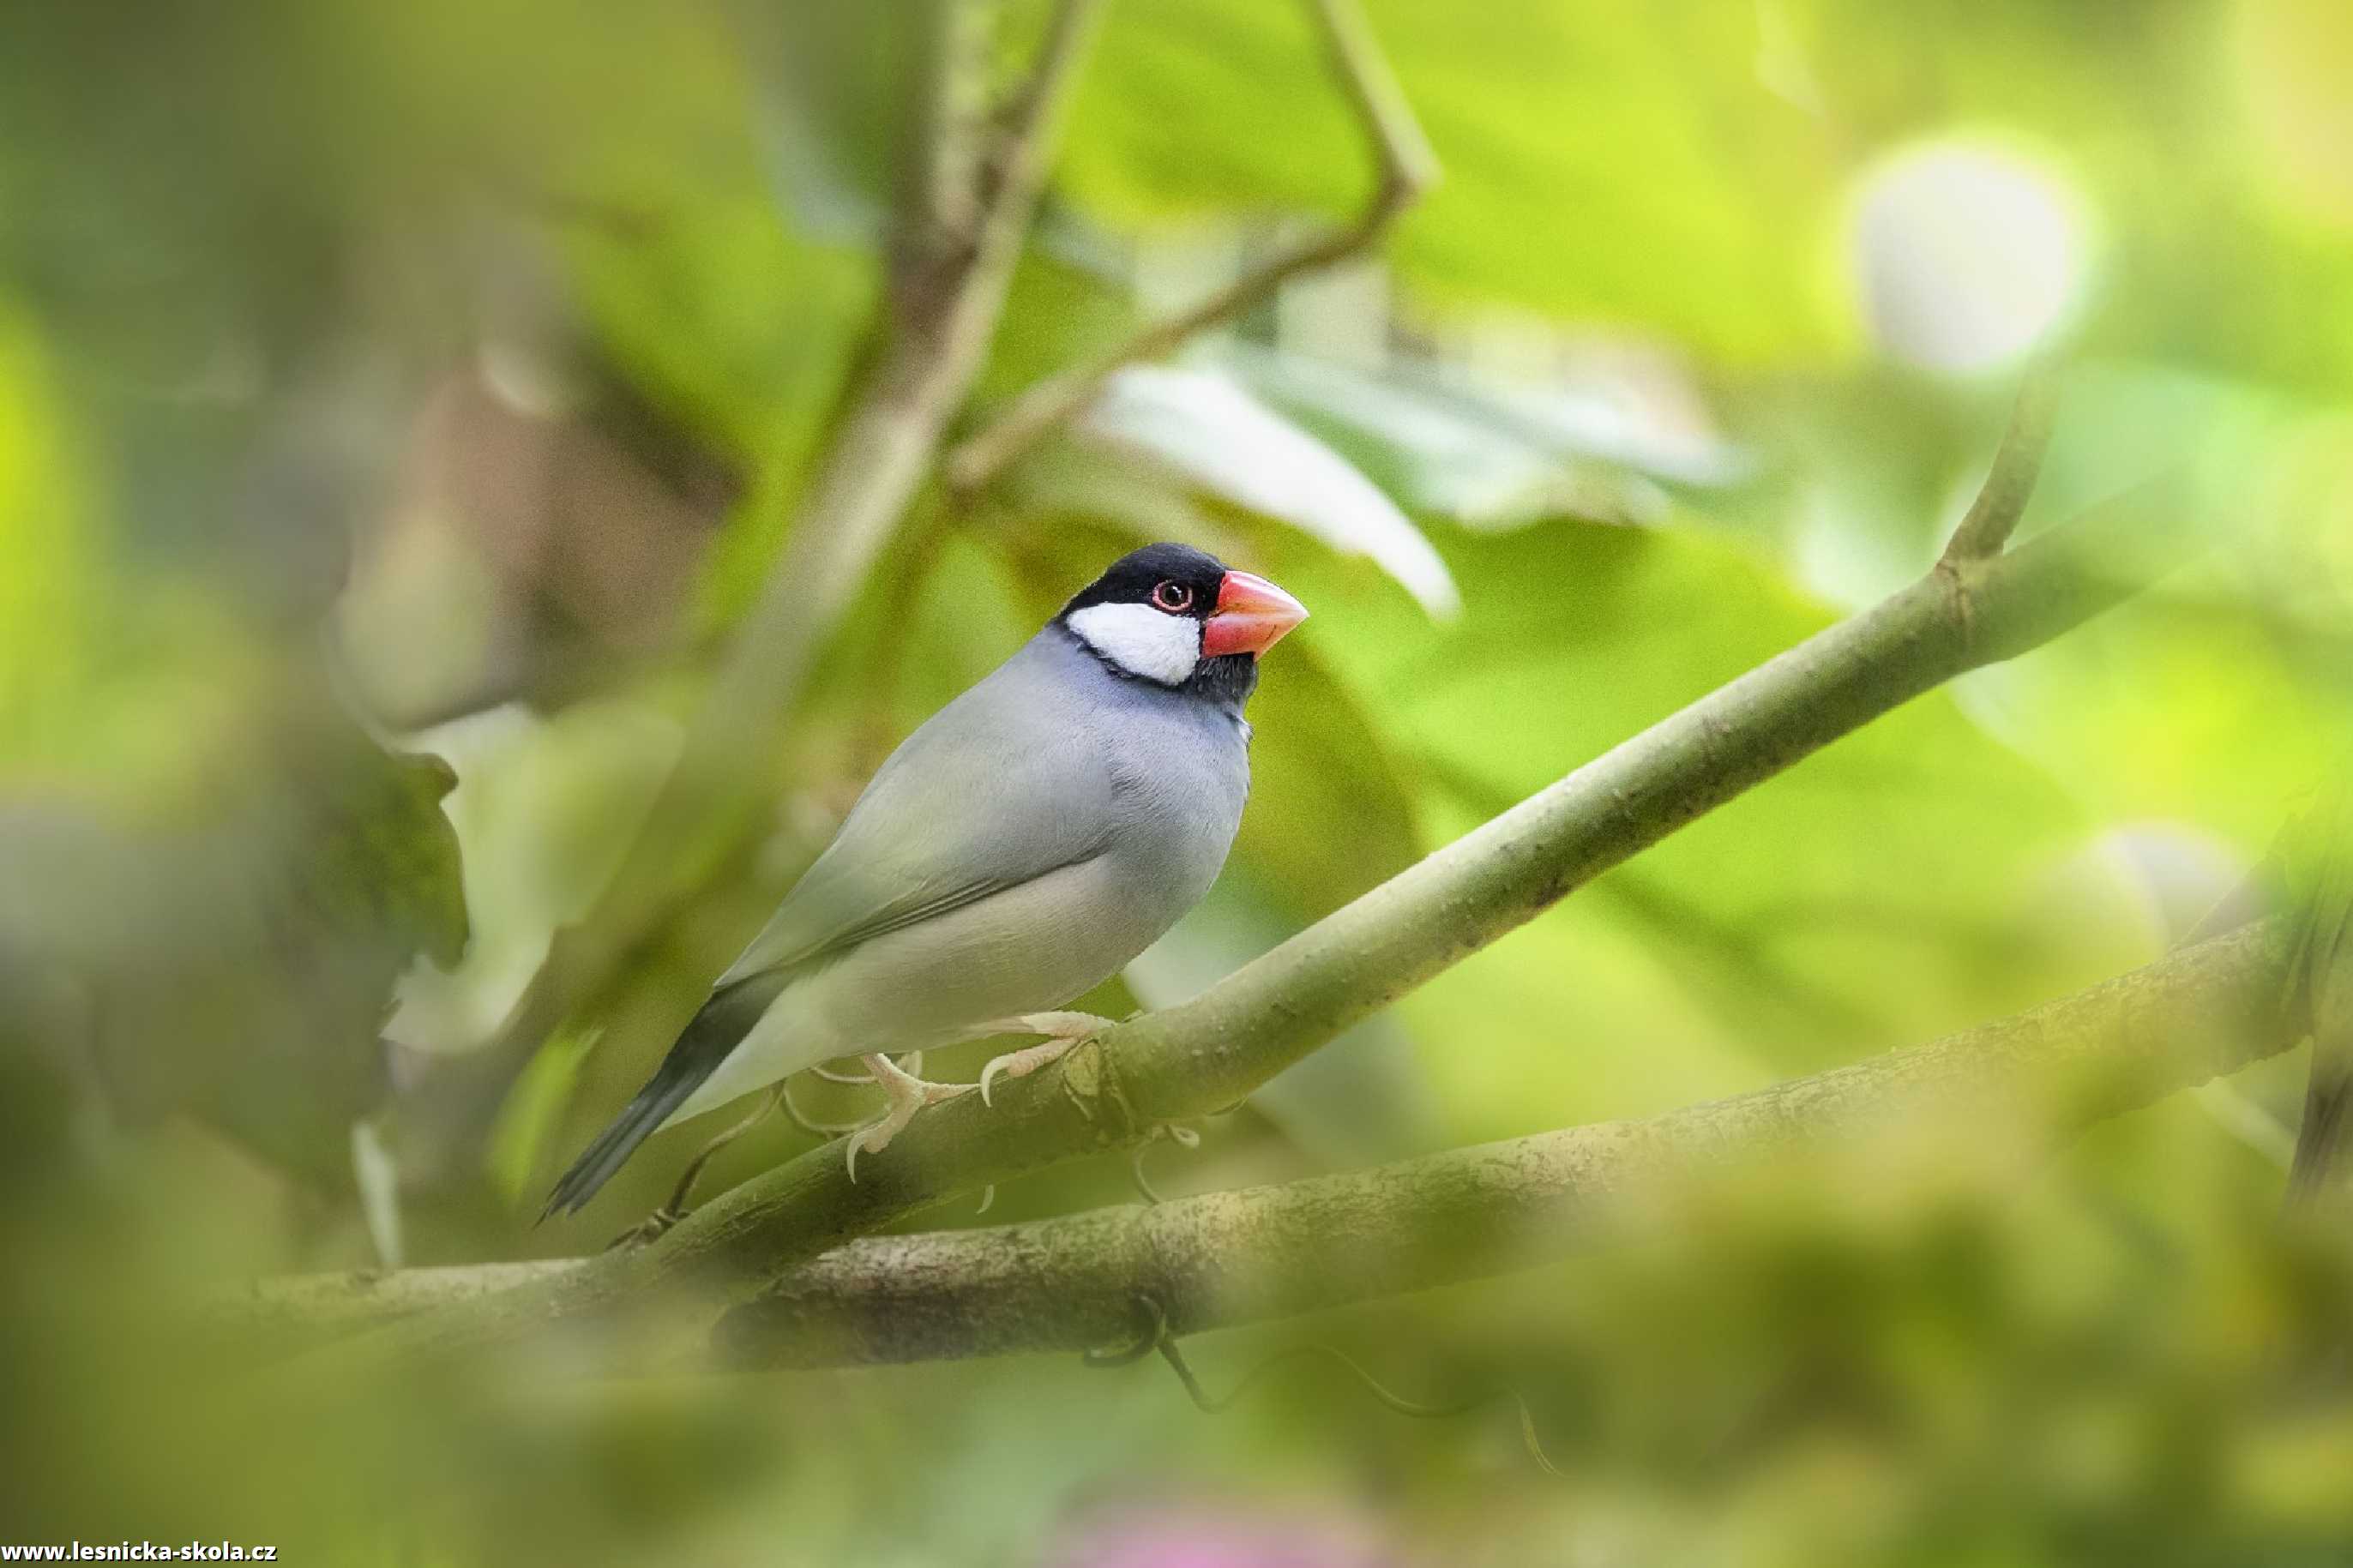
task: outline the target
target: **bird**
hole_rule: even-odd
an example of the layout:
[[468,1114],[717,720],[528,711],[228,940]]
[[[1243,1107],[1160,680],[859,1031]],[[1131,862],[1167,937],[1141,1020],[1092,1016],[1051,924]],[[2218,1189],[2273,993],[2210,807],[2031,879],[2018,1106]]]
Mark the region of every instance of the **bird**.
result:
[[[1259,658],[1307,616],[1303,605],[1272,583],[1183,543],[1157,542],[1116,560],[1009,658],[915,729],[872,776],[833,838],[713,988],[644,1087],[556,1183],[541,1216],[579,1211],[650,1134],[834,1058],[860,1056],[890,1101],[887,1112],[847,1141],[851,1180],[860,1153],[879,1156],[920,1108],[1039,1069],[1110,1023],[1062,1006],[1124,968],[1204,896],[1221,869],[1240,826],[1250,785],[1248,701],[1259,683]],[[976,1084],[928,1083],[892,1057],[1006,1033],[1046,1036],[1043,1043],[993,1058]],[[693,1171],[658,1219],[673,1221]]]

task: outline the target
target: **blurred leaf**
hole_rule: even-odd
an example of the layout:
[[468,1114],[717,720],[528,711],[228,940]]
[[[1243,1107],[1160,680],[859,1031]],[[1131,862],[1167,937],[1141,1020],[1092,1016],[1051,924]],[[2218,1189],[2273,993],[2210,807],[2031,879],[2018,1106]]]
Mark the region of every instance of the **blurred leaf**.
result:
[[457,782],[448,764],[431,755],[386,753],[382,771],[370,778],[371,793],[357,795],[321,847],[322,860],[341,860],[347,874],[365,890],[396,937],[406,937],[427,958],[444,969],[461,961],[470,932],[459,840],[442,804]]
[[538,1195],[532,1188],[555,1163],[550,1142],[561,1133],[581,1065],[596,1041],[594,1032],[559,1035],[535,1054],[503,1100],[484,1156],[487,1173],[501,1196],[512,1206],[526,1209]]
[[880,245],[905,174],[902,165],[917,116],[925,66],[925,26],[945,8],[934,4],[898,3],[859,6],[805,5],[734,6],[771,88],[759,105],[769,132],[775,173],[797,219],[813,234],[836,241]]
[[1127,293],[1124,250],[1115,258],[1093,256],[1089,251],[1116,247],[1118,242],[1050,208],[1039,215],[1039,227],[1016,264],[999,328],[975,388],[974,404],[982,408],[1007,401],[1042,379],[1113,349],[1135,330],[1137,310]]
[[[1817,226],[1832,208],[1832,140],[1819,122],[1759,80],[1757,16],[1748,6],[1659,8],[1525,5],[1483,11],[1472,26],[1448,8],[1383,0],[1368,6],[1371,25],[1447,172],[1443,183],[1406,216],[1387,250],[1420,298],[1457,307],[1525,306],[1564,319],[1636,321],[1735,362],[1819,352],[1834,338],[1811,278]],[[1232,0],[1175,0],[1113,14],[1074,110],[1065,174],[1075,200],[1110,222],[1128,226],[1282,208],[1339,213],[1371,180],[1370,160],[1303,7]]]
[[2285,921],[2292,939],[2285,982],[2287,1017],[2297,1032],[2309,1034],[2311,1044],[2306,1091],[2292,1123],[2298,1128],[2287,1188],[2291,1203],[2301,1204],[2344,1194],[2348,1099],[2353,1096],[2353,784],[2341,772],[2322,781],[2318,801],[2284,833],[2278,853]]
[[1391,760],[1375,715],[1329,673],[1311,642],[1271,656],[1250,703],[1252,794],[1235,850],[1272,900],[1305,921],[1319,918],[1410,865],[1421,853],[1409,784]]
[[0,294],[0,556],[7,564],[0,573],[0,762],[12,773],[43,751],[56,751],[72,736],[91,660],[102,563],[76,497],[62,414],[50,398],[38,343]]
[[1115,373],[1081,418],[1074,433],[1080,439],[1137,459],[1240,509],[1293,524],[1342,552],[1370,556],[1435,616],[1449,616],[1459,606],[1459,596],[1441,560],[1411,521],[1382,493],[1339,456],[1253,400],[1229,380],[1208,372],[1136,363]]
[[463,1054],[485,1044],[543,957],[554,930],[584,913],[610,876],[674,755],[679,731],[668,717],[638,696],[574,705],[544,721],[516,706],[496,710],[438,728],[417,739],[453,766],[459,783],[447,802],[451,830],[462,850],[473,938],[461,961],[405,977],[399,1009],[385,1026],[387,1038],[427,1055]]
[[653,233],[627,239],[584,239],[575,247],[586,306],[616,364],[668,416],[703,434],[722,454],[747,459],[751,484],[708,562],[705,579],[706,617],[726,620],[750,601],[779,545],[807,466],[814,459],[865,333],[878,285],[875,257],[819,245],[784,222],[762,201],[735,197],[708,201],[671,213]]
[[2299,1020],[2332,1035],[2353,1025],[2353,782],[2337,776],[2324,783],[2318,802],[2292,826],[2282,849],[2295,936],[2288,978]]
[[1233,343],[1219,353],[1250,389],[1329,440],[1411,508],[1475,526],[1514,526],[1544,517],[1574,516],[1602,521],[1655,521],[1671,504],[1656,480],[1721,485],[1742,473],[1742,459],[1718,439],[1662,426],[1605,384],[1544,389],[1513,386],[1458,366],[1393,365],[1376,374],[1345,365]]
[[1654,490],[1632,478],[1545,452],[1520,437],[1458,409],[1341,367],[1318,363],[1300,356],[1229,352],[1250,388],[1325,438],[1409,507],[1472,525],[1512,525],[1546,516],[1577,515],[1606,521],[1636,521],[1655,514],[1662,502]]

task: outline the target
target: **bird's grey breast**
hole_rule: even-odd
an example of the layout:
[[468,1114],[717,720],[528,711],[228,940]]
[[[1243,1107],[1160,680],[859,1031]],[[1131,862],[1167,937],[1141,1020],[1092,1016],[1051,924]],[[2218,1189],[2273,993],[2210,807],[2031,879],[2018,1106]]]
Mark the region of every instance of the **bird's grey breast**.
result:
[[1093,710],[1098,750],[1110,772],[1115,826],[1109,853],[1120,862],[1121,880],[1165,929],[1201,899],[1219,874],[1237,833],[1249,791],[1248,730],[1237,712],[1174,691],[1103,672],[1096,676],[1104,689]]

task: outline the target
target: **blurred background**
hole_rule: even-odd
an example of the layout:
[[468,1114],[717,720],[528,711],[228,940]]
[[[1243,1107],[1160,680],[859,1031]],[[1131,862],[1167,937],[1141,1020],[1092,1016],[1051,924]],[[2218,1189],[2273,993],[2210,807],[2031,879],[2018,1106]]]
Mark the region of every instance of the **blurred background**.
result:
[[[1505,1279],[1191,1342],[1212,1392],[1289,1344],[1339,1344],[1410,1399],[1516,1390],[1557,1476],[1533,1458],[1509,1405],[1409,1420],[1324,1363],[1290,1366],[1212,1417],[1155,1361],[1107,1372],[1056,1357],[812,1373],[381,1386],[296,1426],[246,1421],[235,1380],[157,1324],[259,1276],[591,1251],[660,1200],[700,1134],[657,1139],[586,1216],[531,1229],[550,1178],[651,1068],[673,1007],[721,968],[892,746],[1133,543],[1176,536],[1280,580],[1314,608],[1255,699],[1254,799],[1213,896],[1092,1005],[1114,1014],[1182,998],[1541,785],[1926,568],[1978,487],[2028,364],[2063,350],[2054,445],[2028,532],[2186,465],[2211,554],[2088,628],[1920,700],[1689,827],[1304,1062],[1150,1168],[1167,1194],[1268,1182],[1730,1095],[2007,1015],[2158,957],[2250,874],[2353,737],[2353,11],[2332,0],[1703,0],[1651,6],[1365,0],[1366,20],[1444,174],[1376,243],[1113,380],[1096,403],[969,493],[919,484],[843,614],[809,588],[822,652],[744,831],[691,857],[658,926],[547,1031],[501,1031],[561,926],[596,910],[775,565],[902,283],[934,49],[966,27],[987,93],[1016,80],[1045,24],[1042,4],[259,0],[236,7],[21,0],[0,14],[0,1342],[8,1417],[0,1537],[275,1542],[290,1561],[1155,1564],[2341,1563],[2353,1558],[2353,1404],[2337,1372],[2283,1373],[2278,1346],[2353,1312],[2353,1253],[2277,1223],[2304,1084],[2299,1053],[2115,1122],[2031,1169],[1966,1154],[2005,1131],[1943,1128],[1934,1160],[1877,1146],[1867,1173],[1797,1169],[1664,1198],[1644,1240]],[[1011,396],[1361,212],[1377,170],[1310,7],[1257,0],[1113,0],[1082,63],[1000,321],[943,442],[985,428]],[[1121,1155],[924,1216],[958,1226],[1135,1201]],[[713,1191],[818,1142],[778,1118],[720,1159]]]

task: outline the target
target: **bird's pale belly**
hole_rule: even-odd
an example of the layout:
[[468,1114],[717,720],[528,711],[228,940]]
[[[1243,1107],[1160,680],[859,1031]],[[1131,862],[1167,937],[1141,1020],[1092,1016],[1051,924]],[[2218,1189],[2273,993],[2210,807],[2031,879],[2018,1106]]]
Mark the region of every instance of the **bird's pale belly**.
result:
[[970,1038],[975,1026],[1020,1014],[1060,1009],[1113,975],[1159,938],[1208,890],[1233,840],[1249,785],[1241,738],[1229,728],[1206,732],[1217,744],[1186,744],[1186,731],[1160,731],[1158,713],[1145,713],[1119,787],[1121,818],[1111,852],[1051,872],[959,909],[879,936],[796,977],[744,1040],[670,1120],[682,1120],[828,1059],[871,1052],[900,1053]]
[[810,980],[805,1021],[825,1056],[869,1050],[920,1048],[962,1037],[976,1022],[1060,1007],[1114,973],[1161,934],[1181,911],[1156,888],[1146,897],[1105,858],[1064,868],[947,915],[869,942]]
[[944,916],[876,939],[792,984],[727,1059],[669,1120],[679,1121],[828,1059],[874,1051],[903,1052],[969,1038],[973,1025],[1018,1014],[1058,1009],[1113,974],[1160,936],[1206,889],[1216,864],[1179,879],[1137,880],[1109,857],[1062,869]]

